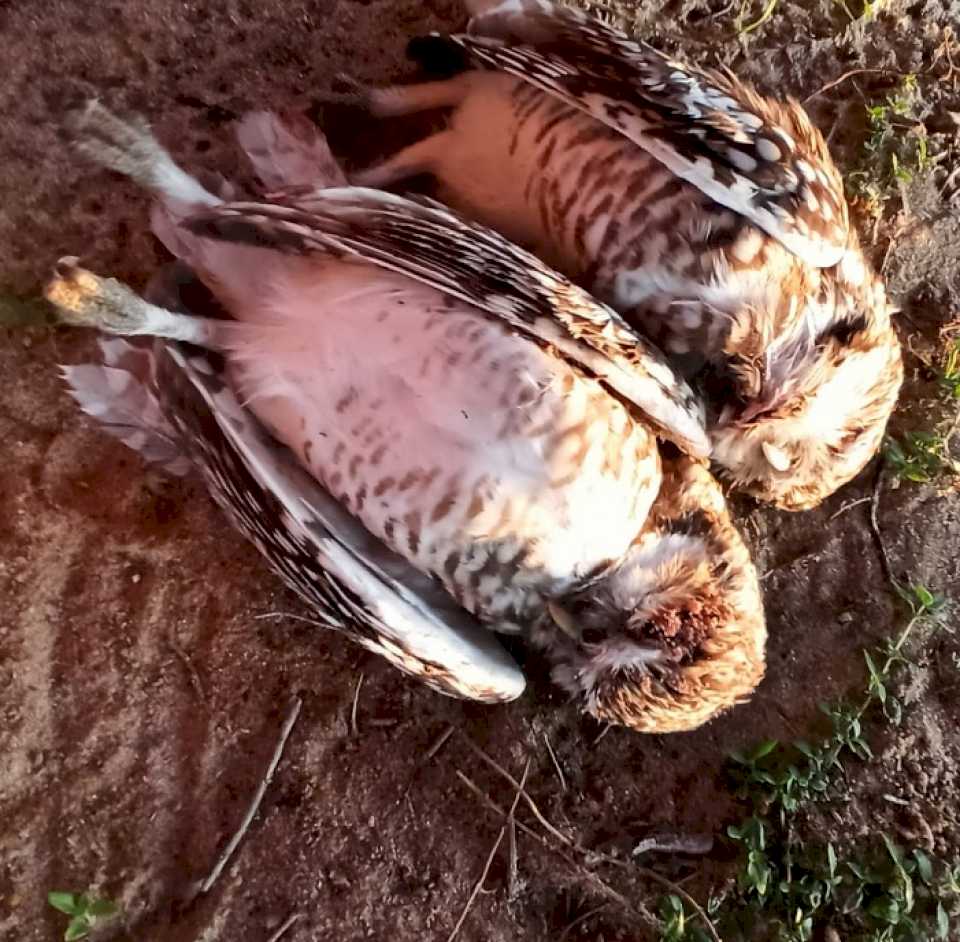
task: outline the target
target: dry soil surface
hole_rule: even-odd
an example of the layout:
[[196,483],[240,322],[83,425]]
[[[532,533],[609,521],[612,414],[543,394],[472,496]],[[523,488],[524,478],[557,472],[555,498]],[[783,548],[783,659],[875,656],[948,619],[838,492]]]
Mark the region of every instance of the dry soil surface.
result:
[[[143,284],[162,257],[146,228],[146,198],[133,186],[74,157],[57,129],[66,109],[94,93],[118,108],[143,112],[188,167],[238,172],[229,123],[251,106],[310,107],[349,162],[363,163],[412,133],[410,123],[346,122],[318,102],[342,71],[373,83],[414,76],[403,54],[407,36],[461,23],[458,5],[446,0],[117,0],[0,0],[0,316],[0,522],[0,938],[28,942],[60,938],[65,920],[45,904],[48,889],[92,889],[121,903],[124,915],[101,934],[111,940],[267,939],[290,914],[299,914],[287,940],[446,939],[467,901],[501,827],[497,816],[462,783],[461,772],[501,806],[513,798],[510,786],[469,748],[469,739],[516,776],[530,758],[529,791],[545,816],[570,839],[589,849],[624,854],[654,827],[717,838],[706,857],[653,855],[645,861],[702,897],[728,877],[732,852],[723,829],[743,814],[723,775],[727,753],[765,738],[813,737],[822,727],[817,705],[863,685],[862,647],[889,636],[904,619],[887,586],[867,517],[872,470],[810,514],[784,515],[738,501],[739,519],[763,570],[770,630],[769,673],[753,701],[694,734],[645,737],[582,720],[535,667],[527,695],[509,707],[489,708],[442,699],[339,637],[278,613],[306,613],[264,568],[256,552],[230,531],[198,483],[151,480],[138,459],[80,415],[64,391],[56,366],[89,357],[93,340],[83,332],[20,324],[43,315],[37,288],[58,255],[81,254],[89,267]],[[737,5],[715,0],[641,0],[628,8],[603,3],[644,37],[698,61],[725,61],[769,91],[809,96],[850,70],[866,68],[810,101],[845,167],[855,167],[867,132],[863,103],[884,99],[904,71],[920,74],[927,130],[950,148],[960,104],[956,77],[936,51],[960,13],[954,0],[889,1],[873,21],[852,23],[837,3],[781,0],[768,23],[736,40]],[[960,680],[957,639],[943,631],[926,646],[906,678],[904,723],[869,733],[880,761],[853,771],[856,788],[833,824],[841,840],[879,829],[916,835],[943,856],[960,849]],[[632,869],[599,869],[580,851],[562,856],[519,832],[516,880],[511,880],[505,843],[459,936],[460,940],[556,939],[580,916],[568,938],[634,940],[634,916],[603,893],[591,871],[636,903],[655,901],[661,890]],[[956,315],[956,214],[928,187],[925,213],[917,211],[864,229],[903,304],[902,332],[921,352]],[[886,483],[880,495],[879,520],[895,570],[954,595],[960,582],[960,498],[937,488]],[[292,697],[303,697],[303,709],[261,810],[238,853],[208,894],[196,893],[255,792]],[[938,407],[929,371],[910,353],[908,386],[894,430],[924,427]],[[748,24],[765,4],[745,4]]]

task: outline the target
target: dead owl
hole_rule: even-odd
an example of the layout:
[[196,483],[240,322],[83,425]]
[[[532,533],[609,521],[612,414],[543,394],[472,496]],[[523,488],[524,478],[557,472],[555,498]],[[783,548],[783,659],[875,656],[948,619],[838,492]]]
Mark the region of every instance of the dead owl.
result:
[[731,481],[754,495],[792,511],[812,507],[856,475],[876,452],[902,382],[902,362],[883,286],[864,258],[849,217],[841,180],[822,137],[798,102],[766,99],[731,76],[692,69],[579,12],[538,0],[467,0],[473,16],[466,34],[414,41],[413,53],[450,68],[451,49],[476,68],[444,81],[363,92],[360,99],[377,115],[396,115],[434,108],[454,108],[447,128],[353,178],[358,185],[387,186],[416,173],[434,173],[447,203],[525,245],[611,306],[671,355],[693,354],[708,363],[713,458]]
[[163,339],[103,341],[104,364],[69,367],[65,375],[82,406],[145,456],[178,471],[193,465],[236,525],[325,620],[442,692],[488,701],[510,700],[524,689],[520,670],[487,630],[526,633],[552,659],[556,679],[593,715],[649,732],[691,729],[750,694],[763,673],[765,630],[756,575],[712,478],[692,457],[659,458],[654,427],[695,456],[709,449],[698,404],[654,349],[634,335],[615,313],[505,239],[434,204],[344,185],[319,132],[263,113],[247,116],[239,137],[263,180],[292,187],[262,200],[224,202],[179,168],[142,123],[125,124],[94,103],[79,120],[83,150],[155,191],[154,230],[207,286],[230,318],[198,317],[148,302],[123,285],[62,260],[46,294],[66,320],[114,333]]

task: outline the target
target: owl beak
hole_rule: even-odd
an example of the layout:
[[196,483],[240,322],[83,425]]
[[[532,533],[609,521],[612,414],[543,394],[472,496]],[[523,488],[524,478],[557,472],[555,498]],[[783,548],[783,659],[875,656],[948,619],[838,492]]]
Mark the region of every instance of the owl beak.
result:
[[775,445],[769,442],[764,442],[762,445],[763,454],[770,465],[776,470],[780,472],[785,472],[790,468],[791,462],[790,456],[782,449]]
[[571,614],[557,602],[548,599],[546,605],[547,609],[556,626],[566,635],[578,644],[581,639],[581,632]]

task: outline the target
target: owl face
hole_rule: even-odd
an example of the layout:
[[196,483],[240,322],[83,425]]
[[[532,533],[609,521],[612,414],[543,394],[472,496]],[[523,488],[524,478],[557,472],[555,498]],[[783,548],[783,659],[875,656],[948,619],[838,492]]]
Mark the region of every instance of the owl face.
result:
[[692,730],[749,696],[763,677],[766,630],[756,576],[745,548],[729,520],[719,489],[705,469],[686,460],[665,460],[665,484],[654,508],[651,522],[622,563],[591,586],[548,607],[553,622],[539,625],[532,638],[552,663],[552,678],[578,702],[582,709],[602,721],[624,725],[643,732],[662,733]]
[[888,324],[882,329],[848,339],[830,341],[817,349],[811,363],[800,372],[801,387],[780,388],[769,400],[760,399],[739,414],[729,409],[711,430],[714,459],[724,476],[751,495],[793,512],[813,507],[857,475],[876,453],[902,384],[902,360],[896,336]]

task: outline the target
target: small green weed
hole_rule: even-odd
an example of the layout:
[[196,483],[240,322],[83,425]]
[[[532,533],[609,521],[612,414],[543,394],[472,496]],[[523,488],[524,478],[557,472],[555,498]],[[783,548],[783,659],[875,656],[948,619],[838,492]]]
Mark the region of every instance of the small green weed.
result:
[[947,395],[954,400],[960,400],[960,339],[956,339],[948,344],[943,359],[942,365],[936,369],[938,383]]
[[887,466],[898,479],[915,483],[927,484],[932,483],[944,474],[955,474],[959,472],[958,464],[949,454],[947,436],[938,432],[913,431],[907,433],[899,440],[888,436],[884,443],[883,451]]
[[60,891],[51,891],[48,895],[48,903],[55,909],[71,917],[70,921],[64,934],[64,940],[68,942],[85,938],[97,925],[119,913],[118,904],[106,899],[99,899],[84,893],[77,894]]
[[897,90],[880,103],[866,106],[868,133],[859,167],[848,175],[847,182],[851,195],[858,198],[868,213],[876,219],[882,215],[888,200],[899,192],[899,187],[930,170],[935,161],[930,153],[928,140],[917,120],[917,76],[910,74],[903,78]]
[[[796,814],[804,805],[826,799],[849,759],[870,760],[873,754],[862,727],[867,716],[876,715],[895,725],[900,723],[903,709],[890,684],[896,670],[910,662],[905,648],[918,627],[942,624],[946,600],[920,583],[896,588],[909,610],[909,618],[897,637],[864,654],[868,680],[860,699],[820,708],[831,720],[832,732],[818,743],[763,741],[748,752],[733,755],[733,774],[742,796],[752,804],[752,813],[738,824],[729,826],[728,837],[739,847],[741,856],[736,889],[709,904],[706,910],[723,940],[762,938],[777,942],[809,942],[817,929],[843,928],[843,939],[861,942],[911,942],[922,939],[947,939],[953,925],[951,914],[960,902],[960,865],[935,860],[919,849],[904,850],[883,834],[880,843],[857,848],[856,855],[841,859],[832,843],[805,842],[797,836]],[[699,942],[707,936],[679,897],[661,900],[662,939],[672,942]]]

